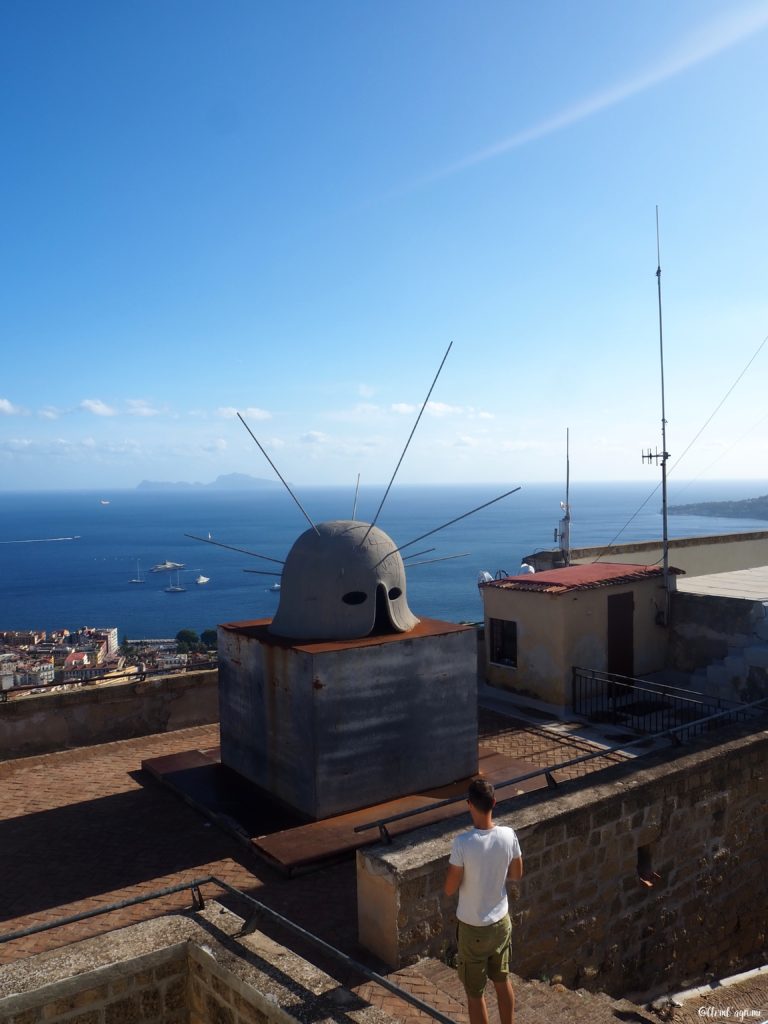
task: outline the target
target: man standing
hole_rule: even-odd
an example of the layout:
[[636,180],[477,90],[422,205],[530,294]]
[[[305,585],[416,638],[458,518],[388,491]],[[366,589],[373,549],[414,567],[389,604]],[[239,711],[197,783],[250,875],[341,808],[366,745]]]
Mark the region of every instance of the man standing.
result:
[[513,828],[495,825],[492,816],[496,801],[493,786],[484,779],[474,779],[468,788],[468,805],[474,828],[457,836],[453,842],[444,888],[449,897],[458,891],[458,972],[467,994],[470,1024],[489,1024],[484,994],[486,982],[489,977],[495,986],[501,1024],[514,1024],[514,993],[508,977],[511,929],[506,888],[506,880],[519,881],[524,873],[519,842]]

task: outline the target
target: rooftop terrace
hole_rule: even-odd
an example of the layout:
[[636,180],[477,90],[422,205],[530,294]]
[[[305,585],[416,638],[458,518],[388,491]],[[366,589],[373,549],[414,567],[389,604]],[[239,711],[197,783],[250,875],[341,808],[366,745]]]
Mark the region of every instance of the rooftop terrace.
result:
[[[350,858],[288,880],[141,771],[145,759],[217,745],[218,726],[206,725],[0,762],[0,879],[0,933],[14,932],[211,875],[252,896],[359,961],[370,966],[461,1024],[468,1020],[456,973],[439,960],[427,959],[398,970],[388,968],[358,945],[355,864]],[[480,710],[481,745],[538,767],[546,767],[599,749],[596,736],[576,723],[526,721],[495,710]],[[64,947],[163,915],[183,914],[190,906],[189,892],[183,892],[0,944],[0,964],[14,965],[43,954],[49,966],[70,956]],[[518,982],[518,1024],[566,1021],[578,1024],[657,1019],[631,1004],[594,993],[576,993],[547,981]],[[395,995],[281,936],[281,940],[330,973],[359,997],[399,1021],[428,1019]],[[566,768],[559,779],[578,777],[627,759],[619,752]],[[209,885],[204,893],[242,916],[247,912],[241,902]],[[0,1020],[5,1024],[2,996],[17,990],[13,975],[0,973]]]

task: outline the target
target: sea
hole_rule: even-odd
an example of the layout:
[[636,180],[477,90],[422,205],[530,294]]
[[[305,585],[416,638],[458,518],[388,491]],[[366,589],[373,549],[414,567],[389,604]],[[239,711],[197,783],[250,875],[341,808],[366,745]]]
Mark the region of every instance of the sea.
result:
[[[120,638],[174,637],[181,628],[200,632],[221,623],[273,616],[280,594],[269,588],[278,580],[279,564],[188,538],[189,533],[271,558],[284,559],[294,541],[310,525],[290,495],[278,486],[273,489],[249,490],[0,492],[0,628],[17,630],[117,626]],[[407,570],[408,603],[415,614],[452,621],[478,621],[483,615],[476,579],[480,571],[515,573],[526,553],[551,548],[566,491],[562,484],[531,484],[469,516],[464,515],[510,489],[511,485],[393,486],[376,523],[400,545],[425,537],[407,550],[419,564]],[[576,483],[570,489],[572,547],[661,538],[661,494],[651,477],[648,482]],[[350,487],[314,487],[295,490],[307,514],[314,522],[352,518],[355,495]],[[670,492],[670,504],[752,497],[768,492],[768,481],[730,481],[694,483]],[[768,528],[765,520],[670,515],[670,537],[742,532]],[[355,518],[370,522],[382,498],[384,488],[360,488]],[[152,566],[167,560],[185,564],[178,574],[149,572]],[[184,589],[170,594],[165,588],[176,581]],[[210,578],[207,584],[195,584],[198,573]],[[139,573],[144,583],[130,583]]]

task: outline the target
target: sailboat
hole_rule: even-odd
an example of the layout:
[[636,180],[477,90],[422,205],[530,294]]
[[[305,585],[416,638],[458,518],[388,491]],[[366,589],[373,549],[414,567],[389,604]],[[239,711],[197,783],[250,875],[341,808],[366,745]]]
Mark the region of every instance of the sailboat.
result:
[[210,578],[203,575],[204,574],[199,574],[195,580],[195,583],[199,585],[207,584],[210,580]]
[[140,562],[141,561],[137,560],[137,564],[136,577],[128,581],[132,584],[142,584],[146,581],[141,575],[140,566]]
[[186,588],[180,585],[180,579],[178,571],[176,577],[176,582],[171,584],[163,589],[168,593],[174,593],[185,592]]

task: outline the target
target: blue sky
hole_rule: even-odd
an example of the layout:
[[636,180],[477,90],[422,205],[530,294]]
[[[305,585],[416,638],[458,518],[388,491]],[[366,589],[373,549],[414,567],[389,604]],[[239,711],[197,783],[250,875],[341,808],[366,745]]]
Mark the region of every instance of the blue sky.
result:
[[[240,410],[287,478],[299,484],[387,481],[449,341],[455,342],[398,478],[403,482],[529,482],[562,478],[566,427],[570,428],[572,472],[583,480],[657,478],[640,460],[641,449],[661,443],[654,208],[661,216],[668,447],[675,461],[768,336],[768,188],[768,2],[466,2],[203,3],[6,0],[0,7],[0,122],[3,126],[0,268],[0,489],[133,486],[142,479],[211,480],[221,472],[271,473],[233,412]],[[767,344],[676,471],[679,478],[765,478],[768,451]]]

